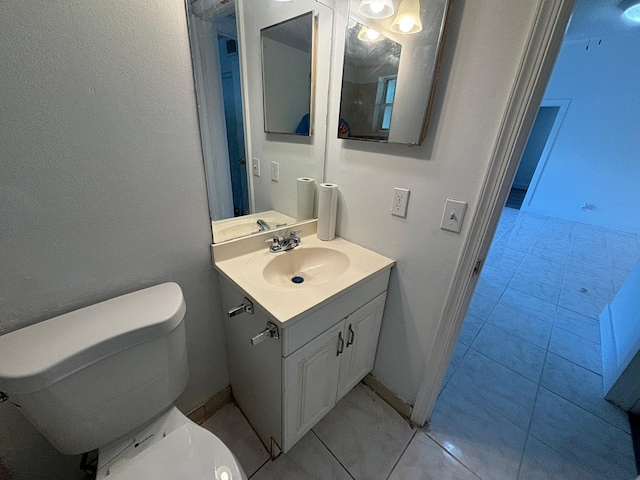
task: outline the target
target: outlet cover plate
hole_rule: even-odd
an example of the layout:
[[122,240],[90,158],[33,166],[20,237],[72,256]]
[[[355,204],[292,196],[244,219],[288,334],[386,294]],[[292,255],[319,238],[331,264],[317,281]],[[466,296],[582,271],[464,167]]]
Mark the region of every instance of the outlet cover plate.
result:
[[407,207],[410,190],[405,188],[395,187],[393,197],[391,211],[392,215],[401,217],[406,219],[407,211]]

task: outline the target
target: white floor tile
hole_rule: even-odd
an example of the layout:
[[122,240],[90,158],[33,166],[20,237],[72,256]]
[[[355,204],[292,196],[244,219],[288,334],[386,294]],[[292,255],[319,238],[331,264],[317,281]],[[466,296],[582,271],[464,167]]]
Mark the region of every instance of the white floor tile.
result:
[[329,479],[344,480],[352,480],[352,478],[316,436],[313,432],[309,432],[286,454],[281,455],[275,460],[268,463],[253,476],[250,480],[325,480]]
[[468,395],[468,390],[459,388],[449,384],[442,393],[437,403],[431,419],[428,434],[433,439],[483,480],[512,480],[516,477],[526,438],[526,432],[513,424],[494,410]]
[[496,410],[513,423],[524,429],[528,427],[534,403],[537,387],[535,383],[479,353],[471,349],[466,354],[448,383],[447,388],[452,385],[468,392],[469,396],[477,399],[486,405]]
[[547,389],[604,420],[616,427],[630,433],[630,427],[627,413],[603,398],[602,376],[551,353],[548,352],[540,384]]
[[472,298],[468,310],[468,314],[472,315],[477,318],[481,319],[483,321],[487,319],[491,313],[497,302],[497,301],[491,299],[476,293]]
[[475,292],[497,302],[507,286],[494,282],[488,279],[483,275],[481,275],[476,286]]
[[528,436],[524,455],[521,468],[518,476],[518,480],[598,480],[598,477],[593,475],[579,465],[562,456],[554,450],[532,436]]
[[551,447],[574,463],[578,463],[601,479],[631,479],[635,477],[635,462],[630,435],[543,388],[539,389],[531,425],[530,434]]
[[464,356],[468,350],[468,346],[463,344],[458,341],[455,346],[444,378],[443,383],[441,388],[444,388],[457,367]]
[[487,322],[540,347],[546,349],[551,335],[552,324],[537,319],[517,310],[499,303],[494,309]]
[[234,454],[243,468],[247,476],[251,476],[269,459],[269,455],[259,438],[237,406],[230,403],[222,407],[201,425],[216,435]]
[[463,344],[468,346],[472,344],[476,337],[478,333],[484,324],[484,321],[476,317],[469,313],[465,318],[459,334],[458,341]]
[[599,321],[560,307],[556,311],[554,322],[554,326],[570,332],[596,343],[600,343],[600,330]]
[[485,324],[470,347],[506,367],[521,375],[537,384],[539,382],[544,364],[546,350],[539,347],[490,324]]
[[320,439],[354,478],[366,480],[386,479],[413,436],[414,430],[399,414],[367,387],[360,384],[345,396],[313,429]]
[[391,474],[388,480],[478,480],[478,477],[437,444],[422,431],[417,431],[414,437]]
[[562,329],[554,327],[552,331],[548,351],[560,356],[589,370],[600,375],[602,374],[602,363],[600,345],[596,343]]
[[507,288],[501,298],[499,303],[518,310],[543,321],[550,323],[552,323],[555,313],[556,305],[525,293],[509,288]]

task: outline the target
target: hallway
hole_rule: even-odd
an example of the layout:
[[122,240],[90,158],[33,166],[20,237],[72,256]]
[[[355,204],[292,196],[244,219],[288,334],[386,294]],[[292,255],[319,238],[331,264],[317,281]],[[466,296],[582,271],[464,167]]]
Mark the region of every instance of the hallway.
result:
[[635,478],[635,464],[627,414],[602,398],[600,335],[598,317],[602,309],[613,297],[640,256],[640,237],[635,235],[505,208],[489,254],[465,320],[431,420],[429,435],[482,479],[628,479]]

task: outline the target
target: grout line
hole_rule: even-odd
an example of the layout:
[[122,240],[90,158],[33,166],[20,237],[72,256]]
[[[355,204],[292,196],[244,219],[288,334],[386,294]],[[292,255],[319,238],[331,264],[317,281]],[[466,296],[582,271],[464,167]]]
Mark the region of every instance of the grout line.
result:
[[482,478],[473,470],[468,466],[452,452],[445,448],[440,442],[427,432],[422,432],[430,439],[439,447],[445,452],[453,458],[461,465],[478,479],[482,480]]
[[341,462],[331,450],[314,430],[313,428],[310,430],[314,435],[321,443],[333,457],[345,471],[351,478],[355,480],[355,478],[342,462]]
[[248,476],[248,479],[250,479],[253,477],[264,467],[271,461],[271,458],[269,457],[264,462],[255,472]]
[[413,433],[409,441],[404,448],[396,461],[393,465],[391,470],[387,476],[385,478],[388,480],[393,473],[398,464],[404,455],[409,446],[415,437],[419,429],[415,428]]

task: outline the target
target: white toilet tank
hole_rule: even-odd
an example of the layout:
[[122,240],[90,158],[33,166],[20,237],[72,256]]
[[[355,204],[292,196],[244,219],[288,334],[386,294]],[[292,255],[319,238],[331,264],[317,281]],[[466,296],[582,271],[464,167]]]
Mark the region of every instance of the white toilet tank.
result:
[[77,454],[89,451],[111,442],[165,410],[184,390],[188,377],[188,367],[184,324],[185,304],[181,289],[176,283],[165,283],[112,299],[29,326],[0,337],[0,389],[14,404],[19,405],[24,416],[63,454]]

